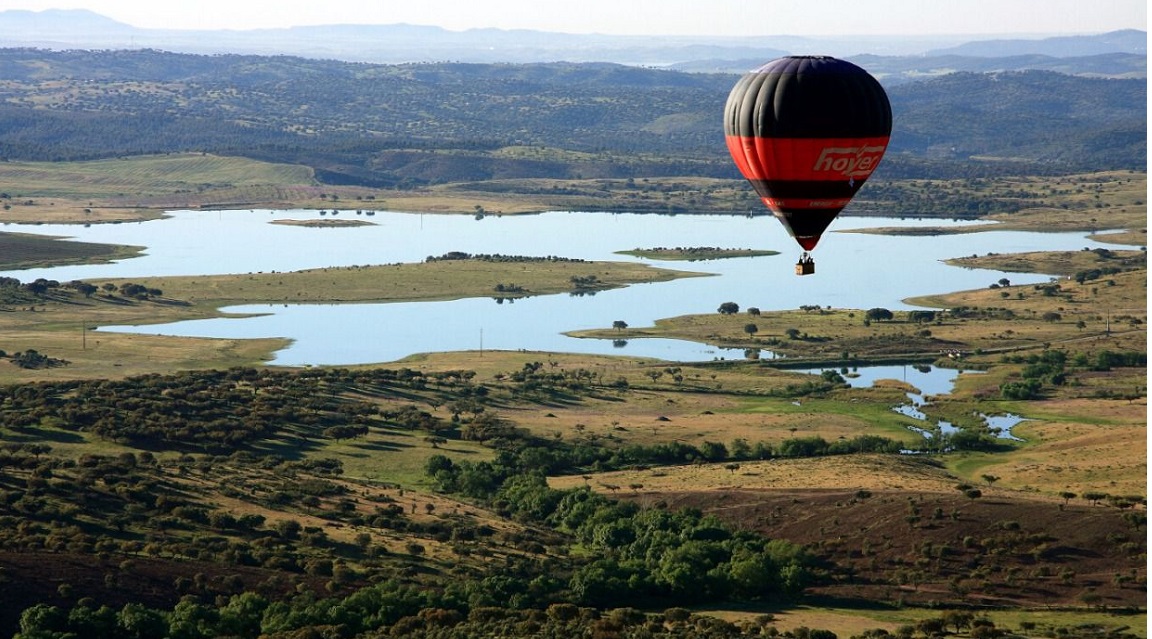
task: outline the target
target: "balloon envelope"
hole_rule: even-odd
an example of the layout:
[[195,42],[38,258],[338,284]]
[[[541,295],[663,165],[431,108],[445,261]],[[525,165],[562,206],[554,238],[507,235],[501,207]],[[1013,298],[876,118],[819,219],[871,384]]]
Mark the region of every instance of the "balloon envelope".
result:
[[749,180],[762,200],[806,251],[815,247],[825,229],[853,197],[879,163],[887,147],[892,125],[891,105],[879,82],[856,64],[825,56],[793,56],[777,59],[742,77],[734,86],[726,102],[724,128],[727,146],[740,172]]

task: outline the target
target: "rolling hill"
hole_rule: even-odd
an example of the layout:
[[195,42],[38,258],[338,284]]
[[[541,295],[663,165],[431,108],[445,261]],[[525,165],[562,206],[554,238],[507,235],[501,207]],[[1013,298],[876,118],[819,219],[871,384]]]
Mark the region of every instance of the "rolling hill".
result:
[[[722,142],[718,116],[736,75],[696,74],[601,63],[369,65],[299,58],[238,55],[204,56],[148,51],[60,51],[1,49],[0,60],[0,157],[12,160],[83,159],[193,151],[309,165],[322,182],[386,187],[505,178],[558,178],[684,176],[738,178]],[[876,177],[953,177],[1010,172],[1046,174],[1091,169],[1141,169],[1146,166],[1146,83],[1142,80],[1083,77],[1047,71],[956,73],[888,86],[896,121],[891,152]]]

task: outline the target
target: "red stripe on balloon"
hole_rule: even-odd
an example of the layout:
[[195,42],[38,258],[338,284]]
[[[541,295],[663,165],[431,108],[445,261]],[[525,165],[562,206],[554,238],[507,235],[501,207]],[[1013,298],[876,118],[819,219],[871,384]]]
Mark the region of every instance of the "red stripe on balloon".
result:
[[775,138],[726,136],[726,145],[742,175],[748,180],[865,181],[879,164],[889,141],[889,136],[858,138]]

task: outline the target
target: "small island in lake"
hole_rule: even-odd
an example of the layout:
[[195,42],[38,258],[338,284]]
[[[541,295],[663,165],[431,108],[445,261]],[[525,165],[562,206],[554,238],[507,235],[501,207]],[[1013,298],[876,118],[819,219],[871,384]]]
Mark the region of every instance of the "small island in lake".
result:
[[616,253],[649,259],[668,260],[685,260],[689,261],[721,259],[725,258],[767,256],[778,255],[779,251],[769,250],[741,249],[710,247],[679,247],[673,248],[658,247],[645,249],[636,248],[631,250],[620,251]]
[[281,220],[272,220],[272,224],[312,227],[353,227],[360,226],[375,225],[375,223],[360,220],[342,219],[300,220],[292,219],[285,219]]

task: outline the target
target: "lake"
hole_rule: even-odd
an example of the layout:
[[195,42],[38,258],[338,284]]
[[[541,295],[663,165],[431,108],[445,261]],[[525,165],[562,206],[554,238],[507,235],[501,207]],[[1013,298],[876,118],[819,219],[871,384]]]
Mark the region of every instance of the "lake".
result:
[[[533,350],[611,354],[685,361],[742,358],[744,353],[680,340],[640,339],[623,343],[566,337],[564,331],[610,327],[617,319],[639,328],[664,317],[715,312],[724,301],[765,310],[795,309],[803,305],[910,310],[903,300],[912,296],[986,287],[1005,276],[1016,284],[1047,282],[1050,276],[958,268],[942,263],[947,258],[979,254],[1102,247],[1081,234],[1000,231],[932,236],[893,236],[838,232],[870,227],[961,225],[965,222],[880,218],[838,218],[815,252],[817,273],[799,278],[792,269],[800,250],[772,216],[675,215],[569,212],[508,216],[483,216],[341,211],[336,218],[372,222],[370,226],[325,228],[272,224],[274,220],[334,219],[330,210],[177,211],[158,221],[88,226],[6,224],[3,230],[64,236],[83,241],[147,246],[147,255],[112,264],[56,267],[0,273],[26,281],[41,277],[58,280],[283,271],[322,267],[417,262],[452,251],[641,262],[674,269],[706,272],[715,276],[630,286],[589,296],[552,295],[500,302],[492,298],[378,304],[250,305],[227,308],[228,312],[258,314],[248,318],[223,318],[138,327],[100,327],[106,331],[230,338],[286,337],[293,343],[275,355],[274,365],[335,365],[394,361],[414,353],[466,350]],[[694,246],[775,250],[781,255],[692,262],[663,262],[618,255],[614,252],[638,248]]]

